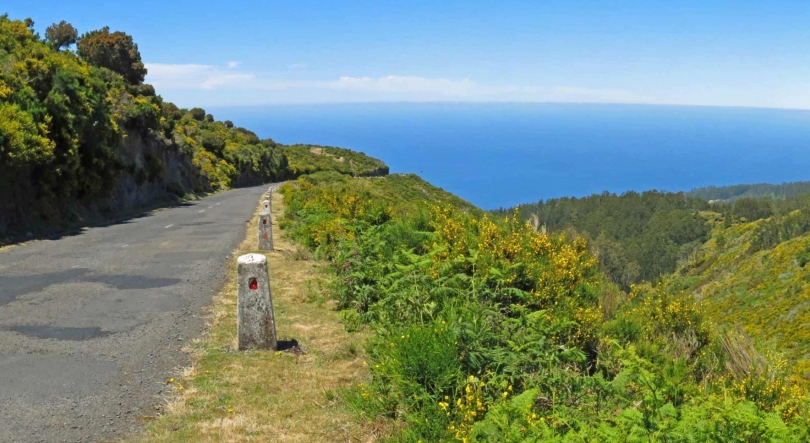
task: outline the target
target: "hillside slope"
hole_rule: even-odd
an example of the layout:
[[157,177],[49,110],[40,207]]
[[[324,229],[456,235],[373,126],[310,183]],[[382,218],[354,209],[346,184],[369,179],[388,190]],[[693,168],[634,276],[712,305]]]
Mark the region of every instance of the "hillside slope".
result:
[[695,295],[703,304],[710,317],[725,327],[741,326],[757,343],[763,352],[772,351],[785,354],[795,374],[810,378],[810,267],[806,266],[810,258],[810,238],[806,225],[801,222],[807,218],[807,208],[784,216],[725,226],[717,214],[704,214],[715,222],[710,239],[674,274],[666,279],[664,286],[673,291],[685,290]]
[[390,442],[442,441],[493,442],[631,441],[672,442],[735,441],[807,441],[810,416],[807,380],[792,377],[785,367],[766,360],[750,363],[744,335],[719,331],[708,314],[690,294],[647,285],[633,286],[626,296],[601,274],[584,238],[550,233],[522,221],[517,214],[493,218],[411,176],[356,179],[331,174],[316,174],[286,183],[281,189],[288,210],[279,226],[329,264],[328,294],[335,301],[348,328],[372,331],[367,348],[371,380],[348,391],[344,401],[357,411],[357,420],[390,431]]
[[512,209],[497,211],[502,215],[517,213],[520,219],[552,233],[567,232],[587,238],[591,249],[599,259],[601,270],[625,290],[642,281],[656,281],[660,276],[673,272],[682,256],[705,241],[709,230],[704,219],[697,217],[698,211],[711,208],[708,202],[679,193],[648,191],[641,193],[629,192],[619,195],[606,192],[580,198],[559,198],[522,205]]
[[304,144],[282,146],[282,150],[288,159],[288,173],[290,177],[294,177],[319,171],[330,170],[352,176],[383,176],[388,174],[389,168],[380,160],[347,149],[328,146],[323,146]]

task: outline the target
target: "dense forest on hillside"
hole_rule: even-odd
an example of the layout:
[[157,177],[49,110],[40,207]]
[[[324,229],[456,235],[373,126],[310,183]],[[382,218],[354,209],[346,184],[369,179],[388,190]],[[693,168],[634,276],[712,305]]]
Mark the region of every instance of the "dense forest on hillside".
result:
[[709,237],[713,226],[707,212],[716,213],[726,226],[766,219],[762,224],[764,230],[755,241],[770,246],[807,231],[802,217],[793,213],[798,210],[810,207],[810,193],[792,195],[781,199],[743,197],[727,201],[711,203],[688,194],[648,191],[643,193],[629,192],[621,195],[606,193],[579,198],[558,198],[496,211],[501,216],[516,213],[521,220],[529,223],[539,229],[554,233],[564,232],[587,239],[591,251],[598,257],[601,270],[624,290],[629,290],[630,285],[644,281],[653,282],[673,272],[693,255]]
[[740,198],[768,198],[777,200],[797,196],[797,195],[810,193],[810,182],[806,181],[777,184],[768,184],[764,183],[754,184],[746,184],[727,186],[712,186],[693,189],[687,193],[690,196],[707,200],[726,200],[733,201]]
[[[571,232],[552,233],[537,223],[525,223],[522,214],[488,215],[414,177],[393,176],[377,179],[354,179],[336,174],[317,173],[282,185],[288,212],[280,226],[329,263],[333,278],[329,290],[350,329],[367,328],[374,333],[368,345],[371,379],[345,394],[361,421],[392,430],[391,442],[448,442],[605,441],[610,442],[807,441],[810,418],[807,380],[796,376],[778,355],[759,354],[744,331],[719,327],[693,295],[670,286],[636,285],[626,294],[602,275],[584,237]],[[631,238],[637,226],[643,232],[659,223],[667,227],[665,241],[707,236],[723,223],[719,213],[697,212],[708,204],[678,195],[608,196],[587,202],[595,207],[629,201],[637,210],[626,214],[615,207],[601,212],[619,218],[606,225]],[[652,212],[639,202],[656,203]]]
[[531,223],[539,229],[552,233],[568,231],[573,235],[583,236],[588,240],[592,250],[599,259],[601,268],[615,282],[626,290],[633,284],[645,280],[650,281],[675,270],[679,260],[701,244],[708,235],[709,227],[698,212],[711,208],[708,202],[679,193],[650,191],[642,193],[629,192],[621,195],[606,193],[580,198],[558,198],[520,206],[516,209],[496,211],[502,215],[516,212],[520,220]]
[[[261,140],[256,134],[229,121],[217,121],[202,108],[183,109],[163,100],[150,85],[143,83],[147,72],[137,45],[129,34],[104,28],[81,34],[65,21],[48,27],[44,37],[35,33],[32,20],[13,20],[4,14],[0,19],[0,237],[20,230],[25,231],[63,226],[84,215],[96,212],[109,213],[140,206],[168,196],[178,197],[193,192],[205,192],[278,180],[318,170],[336,170],[355,175],[380,175],[389,172],[383,162],[352,151],[312,146],[284,147],[269,139]],[[314,162],[312,152],[320,149],[335,156],[324,155]],[[293,159],[293,169],[289,168],[288,156]],[[306,167],[302,166],[301,157],[307,157]]]

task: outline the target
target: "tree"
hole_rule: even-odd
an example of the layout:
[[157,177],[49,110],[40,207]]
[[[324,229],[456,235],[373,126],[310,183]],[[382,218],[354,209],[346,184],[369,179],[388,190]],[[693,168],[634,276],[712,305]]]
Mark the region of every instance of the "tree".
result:
[[167,119],[174,120],[180,120],[183,114],[181,110],[173,103],[169,102],[164,102],[162,106],[163,112]]
[[200,108],[196,107],[198,108],[192,108],[190,111],[191,115],[193,119],[199,121],[203,121],[205,117],[206,114],[204,109]]
[[70,24],[63,20],[63,21],[53,24],[46,29],[45,35],[46,39],[54,48],[58,50],[64,47],[66,48],[78,41],[78,31]]
[[749,198],[745,197],[736,201],[733,208],[733,213],[736,218],[745,218],[748,222],[770,217],[774,214],[773,206],[770,200]]
[[143,63],[137,46],[130,35],[120,31],[110,33],[108,26],[104,28],[86,33],[79,39],[77,47],[79,56],[91,64],[109,69],[122,75],[130,84],[139,84],[143,82],[147,71]]
[[220,134],[214,131],[207,130],[203,130],[200,134],[200,140],[202,145],[204,149],[217,155],[217,156],[221,156],[224,149],[226,145],[226,141],[222,134]]

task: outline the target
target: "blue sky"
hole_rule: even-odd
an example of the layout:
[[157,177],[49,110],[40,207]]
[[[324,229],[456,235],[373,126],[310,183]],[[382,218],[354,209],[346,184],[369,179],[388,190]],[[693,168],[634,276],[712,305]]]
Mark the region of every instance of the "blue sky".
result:
[[13,18],[32,17],[41,33],[48,24],[65,19],[83,32],[106,25],[133,35],[150,72],[147,78],[165,98],[183,106],[234,106],[291,103],[393,101],[539,101],[649,103],[794,108],[810,109],[810,2],[781,0],[777,2],[751,1],[415,1],[193,1],[32,1],[6,0],[0,7]]

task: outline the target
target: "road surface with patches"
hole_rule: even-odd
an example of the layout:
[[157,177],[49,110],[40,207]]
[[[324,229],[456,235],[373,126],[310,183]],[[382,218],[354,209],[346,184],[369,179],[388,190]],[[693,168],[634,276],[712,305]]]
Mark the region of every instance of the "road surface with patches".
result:
[[203,333],[205,308],[223,280],[226,260],[244,237],[246,222],[252,216],[267,185],[229,191],[178,207],[156,211],[141,217],[104,227],[89,228],[81,233],[0,250],[0,442],[92,442],[118,439],[138,430],[144,421],[155,415],[162,396],[171,388],[165,381],[188,361],[181,349],[185,343]]

